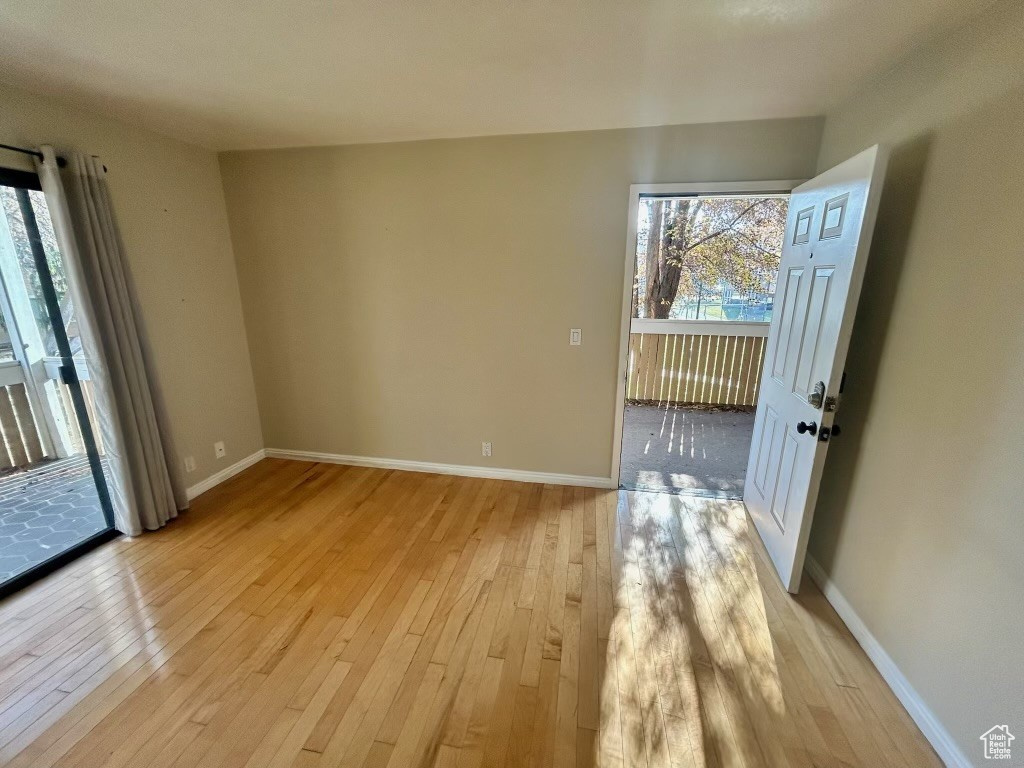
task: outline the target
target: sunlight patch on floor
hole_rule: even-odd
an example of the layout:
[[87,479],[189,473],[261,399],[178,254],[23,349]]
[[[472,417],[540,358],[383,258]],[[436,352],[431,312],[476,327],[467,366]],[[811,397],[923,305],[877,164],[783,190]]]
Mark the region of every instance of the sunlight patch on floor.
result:
[[746,538],[746,518],[735,502],[648,493],[620,494],[619,513],[622,559],[614,591],[614,608],[605,661],[602,734],[595,756],[599,765],[628,765],[638,761],[653,765],[673,765],[673,755],[691,755],[696,765],[715,764],[734,749],[735,729],[725,714],[730,696],[762,701],[772,717],[786,717],[786,703],[768,625],[763,596],[757,586],[757,574]]

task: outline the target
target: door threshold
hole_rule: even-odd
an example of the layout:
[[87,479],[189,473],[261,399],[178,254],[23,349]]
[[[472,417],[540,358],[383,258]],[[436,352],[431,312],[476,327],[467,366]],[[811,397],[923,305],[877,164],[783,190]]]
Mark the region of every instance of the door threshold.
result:
[[121,532],[113,528],[109,528],[92,535],[74,545],[35,565],[21,573],[0,584],[0,600],[14,594],[35,582],[54,572],[94,549],[120,536]]
[[680,488],[652,487],[632,484],[619,483],[618,489],[628,491],[650,493],[658,493],[670,495],[687,496],[726,500],[742,500],[742,492],[725,491],[714,489]]

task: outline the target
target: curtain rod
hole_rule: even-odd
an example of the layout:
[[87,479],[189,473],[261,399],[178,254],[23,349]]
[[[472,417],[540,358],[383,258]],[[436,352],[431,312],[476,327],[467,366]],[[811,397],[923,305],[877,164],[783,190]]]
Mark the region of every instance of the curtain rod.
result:
[[[34,156],[41,160],[45,159],[43,153],[37,150],[27,149],[0,143],[0,148],[15,152]],[[57,161],[58,167],[65,167],[67,163],[64,157],[57,157]]]

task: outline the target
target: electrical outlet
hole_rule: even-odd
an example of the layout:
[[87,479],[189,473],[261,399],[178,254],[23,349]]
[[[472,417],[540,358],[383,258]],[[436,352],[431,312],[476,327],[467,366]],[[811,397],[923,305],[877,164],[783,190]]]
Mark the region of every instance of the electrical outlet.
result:
[[570,345],[577,346],[582,344],[582,329],[574,328],[570,330],[570,339],[569,341]]
[[492,453],[492,446],[491,442],[482,442],[482,455],[485,457],[491,457]]
[[185,456],[183,461],[185,470],[188,473],[194,472],[197,467],[196,462],[194,456],[188,455],[190,456]]
[[219,441],[214,444],[214,448],[215,456],[218,459],[224,458],[226,455],[226,450],[225,445],[223,441]]

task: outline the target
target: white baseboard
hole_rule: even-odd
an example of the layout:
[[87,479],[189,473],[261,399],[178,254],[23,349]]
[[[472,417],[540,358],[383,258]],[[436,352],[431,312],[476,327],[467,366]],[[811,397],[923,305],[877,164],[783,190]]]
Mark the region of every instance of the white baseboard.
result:
[[394,459],[268,448],[265,452],[267,457],[285,459],[339,464],[410,471],[537,483],[591,487],[609,489],[617,488],[617,483],[608,477],[587,476],[528,471],[469,465],[457,465]]
[[266,457],[266,452],[263,448],[242,459],[228,467],[187,488],[187,498],[190,500],[232,477]]
[[805,564],[806,570],[864,650],[866,654],[948,768],[971,768],[972,762],[966,757],[950,734],[919,695],[818,562],[808,555]]

